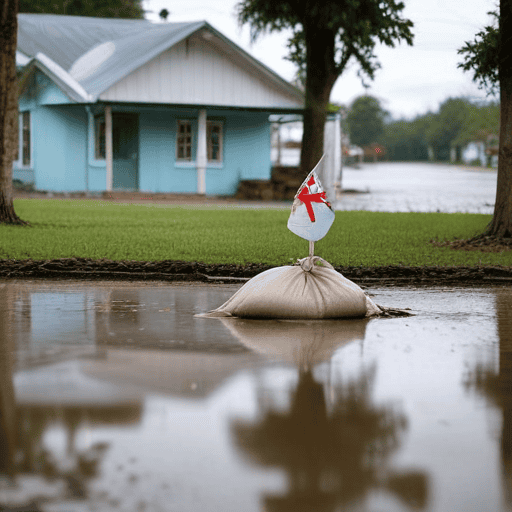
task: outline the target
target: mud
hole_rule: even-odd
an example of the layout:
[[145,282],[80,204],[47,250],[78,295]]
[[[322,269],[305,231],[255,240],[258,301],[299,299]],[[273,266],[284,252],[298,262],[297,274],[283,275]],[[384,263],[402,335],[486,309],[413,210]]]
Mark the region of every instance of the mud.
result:
[[[95,260],[79,258],[66,258],[51,260],[0,260],[0,278],[32,279],[37,278],[48,278],[65,279],[76,278],[94,280],[100,279],[121,280],[143,280],[217,282],[243,281],[271,268],[270,265],[252,263],[244,265],[224,264],[211,264],[171,260],[161,261],[129,261]],[[436,285],[454,284],[472,286],[512,282],[512,267],[451,267],[431,266],[415,267],[397,266],[375,267],[351,267],[339,266],[335,269],[359,285]]]

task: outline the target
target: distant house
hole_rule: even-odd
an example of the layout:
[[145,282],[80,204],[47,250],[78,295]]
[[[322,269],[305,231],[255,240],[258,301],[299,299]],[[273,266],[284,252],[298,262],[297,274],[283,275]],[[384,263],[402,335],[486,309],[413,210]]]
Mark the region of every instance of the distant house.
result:
[[271,167],[271,114],[301,113],[304,101],[303,94],[205,22],[155,24],[145,20],[106,19],[40,14],[19,14],[17,66],[19,73],[20,148],[14,165],[13,178],[34,183],[37,189],[56,191],[85,191],[138,190],[142,191],[231,195],[235,193],[240,179],[270,179]]

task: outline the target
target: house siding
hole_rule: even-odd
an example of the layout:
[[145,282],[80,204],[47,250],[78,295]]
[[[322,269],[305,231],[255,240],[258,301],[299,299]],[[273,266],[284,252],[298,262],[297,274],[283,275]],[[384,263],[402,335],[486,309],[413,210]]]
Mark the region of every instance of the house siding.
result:
[[158,103],[171,104],[197,104],[223,106],[278,108],[301,108],[301,102],[293,95],[288,96],[271,82],[259,75],[198,36],[194,36],[177,44],[148,63],[130,74],[100,95],[100,100],[111,101]]
[[[60,192],[88,191],[99,192],[106,190],[106,169],[105,160],[94,160],[94,136],[86,106],[41,106],[32,102],[31,116],[32,130],[32,169],[19,169],[18,179],[26,178],[33,172],[36,189]],[[198,184],[196,161],[197,129],[198,109],[170,109],[114,105],[113,112],[139,113],[139,141],[138,162],[139,190],[150,192],[197,193]],[[243,179],[269,179],[271,173],[270,150],[270,125],[267,113],[234,111],[226,109],[207,109],[207,118],[223,122],[223,154],[222,163],[208,163],[206,171],[206,193],[213,195],[231,195],[236,192],[239,181]],[[177,122],[181,119],[191,119],[193,132],[192,162],[176,162]]]
[[[206,171],[206,194],[223,195],[230,195],[235,193],[240,179],[269,179],[271,171],[270,154],[270,125],[268,121],[268,114],[248,112],[243,113],[217,109],[207,111],[208,118],[223,121],[223,164],[208,164]],[[140,190],[158,192],[197,193],[197,170],[194,161],[185,163],[177,162],[175,149],[177,124],[178,119],[191,119],[194,136],[192,158],[195,159],[195,146],[197,142],[197,110],[177,110],[165,111],[141,112],[139,120],[140,155],[139,162]]]
[[36,188],[41,190],[58,191],[77,191],[86,189],[86,163],[87,117],[83,107],[75,106],[73,107],[39,107],[32,111],[32,124],[33,162]]
[[85,174],[86,164],[87,117],[83,107],[76,105],[58,106],[54,103],[64,103],[64,96],[58,88],[41,73],[35,75],[34,86],[29,92],[20,98],[19,105],[19,112],[30,111],[31,117],[31,167],[19,167],[19,162],[14,162],[13,169],[13,179],[19,179],[25,182],[32,182],[38,190],[65,191],[86,190]]

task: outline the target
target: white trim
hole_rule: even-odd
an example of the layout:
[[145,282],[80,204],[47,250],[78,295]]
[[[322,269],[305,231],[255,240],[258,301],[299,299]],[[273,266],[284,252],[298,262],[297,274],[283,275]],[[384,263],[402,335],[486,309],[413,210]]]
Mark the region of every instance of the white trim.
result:
[[196,158],[197,174],[197,194],[206,194],[206,183],[207,151],[207,114],[205,109],[200,109],[198,115],[198,138]]
[[104,110],[105,116],[105,123],[106,127],[105,132],[106,165],[106,191],[112,191],[113,187],[113,151],[112,128],[112,108],[110,105],[106,105]]
[[19,67],[24,67],[29,63],[31,59],[29,57],[19,50],[17,50],[16,53],[16,66]]

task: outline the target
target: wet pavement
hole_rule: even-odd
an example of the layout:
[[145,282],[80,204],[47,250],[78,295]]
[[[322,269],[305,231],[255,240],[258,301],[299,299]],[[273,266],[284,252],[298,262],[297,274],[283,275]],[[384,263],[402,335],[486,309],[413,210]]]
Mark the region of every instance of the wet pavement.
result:
[[0,510],[59,512],[92,511],[384,511],[397,512],[413,510],[462,512],[505,511],[512,507],[512,293],[511,287],[452,288],[377,288],[368,290],[377,304],[401,308],[410,307],[415,317],[328,321],[266,321],[193,317],[220,306],[241,285],[24,281],[0,281],[0,475]]
[[496,193],[497,170],[474,167],[424,163],[392,163],[362,164],[359,169],[347,166],[343,168],[342,181],[342,189],[359,193],[343,193],[335,204],[336,210],[357,210],[403,212],[443,212],[450,213],[457,212],[493,214]]

